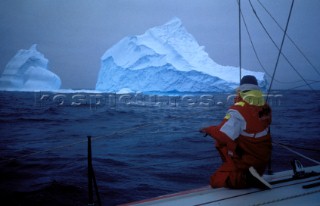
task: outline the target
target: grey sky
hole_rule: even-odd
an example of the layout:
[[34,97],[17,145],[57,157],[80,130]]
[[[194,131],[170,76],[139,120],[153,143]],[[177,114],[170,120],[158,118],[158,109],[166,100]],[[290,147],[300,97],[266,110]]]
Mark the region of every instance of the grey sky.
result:
[[[222,65],[238,66],[238,9],[236,0],[97,0],[1,0],[0,5],[0,51],[1,55],[0,64],[1,73],[7,63],[19,49],[27,49],[34,43],[38,44],[38,50],[44,54],[49,61],[50,69],[62,78],[62,88],[81,88],[94,89],[100,67],[100,58],[105,51],[125,36],[142,34],[149,28],[163,24],[175,17],[180,18],[187,29],[205,49],[213,60]],[[288,34],[320,72],[320,50],[319,46],[320,34],[320,0],[296,0],[289,26]],[[273,72],[277,54],[277,50],[262,29],[253,13],[248,0],[242,0],[242,10],[260,58],[269,73]],[[285,54],[304,77],[309,80],[320,80],[320,75],[315,72],[291,44],[287,39],[284,46]],[[291,0],[259,0],[268,9],[281,25],[284,28],[288,16]],[[262,70],[253,52],[245,30],[242,24],[243,48],[243,68],[259,71]],[[251,0],[258,14],[277,44],[280,45],[282,33],[256,0]],[[299,77],[281,57],[276,79],[284,82],[299,81]],[[291,88],[304,82],[281,84],[274,82],[275,88]],[[319,83],[316,88],[320,88]]]

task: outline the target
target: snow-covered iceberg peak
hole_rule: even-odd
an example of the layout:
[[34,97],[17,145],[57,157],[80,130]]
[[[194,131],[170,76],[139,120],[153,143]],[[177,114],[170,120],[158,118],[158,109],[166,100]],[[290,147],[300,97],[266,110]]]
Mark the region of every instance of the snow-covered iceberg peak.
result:
[[[147,92],[152,91],[167,92],[171,91],[184,92],[222,92],[232,90],[238,86],[239,82],[239,69],[235,67],[225,66],[219,65],[212,60],[191,34],[187,32],[180,19],[175,18],[161,26],[151,28],[141,35],[127,36],[104,53],[101,59],[101,66],[96,85],[96,90],[115,92],[127,87],[133,91]],[[243,70],[243,74],[250,74],[255,75],[263,87],[266,84],[264,74],[260,72],[252,72],[247,70]]]
[[61,84],[61,80],[57,75],[52,72],[48,70],[48,61],[42,53],[38,52],[36,48],[36,44],[33,44],[29,50],[19,50],[15,56],[10,60],[6,66],[0,79],[0,90],[20,91],[24,91],[45,90],[45,91],[52,90],[56,90],[60,88]]

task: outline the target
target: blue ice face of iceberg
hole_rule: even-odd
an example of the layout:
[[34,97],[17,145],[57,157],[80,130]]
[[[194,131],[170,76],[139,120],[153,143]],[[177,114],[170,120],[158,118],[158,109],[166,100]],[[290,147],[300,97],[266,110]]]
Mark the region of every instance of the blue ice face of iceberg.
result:
[[[96,90],[112,92],[116,92],[124,88],[127,88],[133,91],[146,92],[170,92],[174,91],[179,92],[226,92],[233,91],[239,84],[239,68],[228,66],[221,66],[214,62],[197,42],[193,36],[187,32],[178,18],[175,18],[164,25],[152,28],[148,30],[142,35],[130,36],[123,39],[104,53],[101,59],[101,66],[96,85]],[[253,75],[257,77],[260,86],[266,87],[266,82],[264,73],[260,72],[255,72],[242,69],[244,75]]]
[[61,80],[57,75],[52,72],[48,70],[48,60],[44,56],[44,55],[37,51],[35,44],[28,50],[22,50],[18,51],[16,55],[12,58],[6,66],[4,71],[0,79],[0,90],[19,91],[31,91],[38,90],[47,91],[56,90],[60,88],[61,84]]

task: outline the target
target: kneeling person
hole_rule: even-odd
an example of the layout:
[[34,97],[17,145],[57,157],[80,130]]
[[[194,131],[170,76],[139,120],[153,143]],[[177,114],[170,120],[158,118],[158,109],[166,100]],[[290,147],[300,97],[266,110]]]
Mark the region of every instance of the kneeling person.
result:
[[225,117],[220,125],[207,127],[200,130],[203,133],[208,134],[216,140],[215,146],[220,154],[223,163],[210,178],[210,183],[213,188],[225,187],[232,188],[243,188],[252,187],[271,188],[271,186],[261,178],[268,164],[271,154],[271,139],[269,129],[271,122],[271,109],[265,101],[258,85],[257,80],[254,76],[246,75],[241,80],[239,90],[235,99],[234,105],[230,107]]

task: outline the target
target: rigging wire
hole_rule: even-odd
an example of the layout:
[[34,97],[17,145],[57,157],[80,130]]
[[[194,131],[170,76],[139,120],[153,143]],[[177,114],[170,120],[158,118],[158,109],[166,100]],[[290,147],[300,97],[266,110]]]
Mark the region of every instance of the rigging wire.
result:
[[[297,86],[287,89],[289,90],[293,90],[299,88],[307,86],[304,84],[302,85]],[[314,81],[310,83],[311,84],[309,85],[314,84],[320,83],[320,79],[319,81],[312,80]]]
[[287,146],[283,145],[285,144],[280,144],[276,142],[272,141],[274,142],[272,143],[280,146],[285,149],[286,149],[291,152],[310,161],[315,163],[319,165],[320,165],[320,162],[304,155],[294,150],[293,150]]
[[[294,3],[294,0],[292,0],[292,1],[291,5],[290,10],[287,21],[284,33],[281,43],[276,62],[272,77],[270,85],[268,91],[267,95],[266,102],[268,101],[269,94],[271,90],[273,81],[275,76],[279,61],[281,53],[284,43],[288,27],[292,11]],[[249,0],[250,2],[252,1],[250,0]]]
[[316,152],[320,152],[320,149],[309,148],[301,147],[289,144],[282,143],[278,141],[272,141],[275,143],[279,145],[281,145],[292,148],[299,149],[303,150]]
[[[256,11],[252,4],[251,0],[249,0],[249,2],[254,14],[258,20],[260,24],[274,45],[279,51],[278,57],[281,54],[287,62],[291,67],[297,74],[306,84],[313,92],[314,90],[311,86],[298,71],[289,60],[282,52],[282,49],[279,48],[271,36],[266,28],[263,24]],[[290,10],[290,14],[289,14],[291,17],[292,8]],[[273,78],[272,77],[271,82],[273,82]],[[269,87],[269,92],[271,88],[272,87]],[[272,86],[272,84],[269,85]],[[278,59],[277,62],[279,61]],[[288,19],[289,21],[289,18]],[[288,24],[288,21],[287,22]],[[285,38],[285,35],[284,36]],[[284,38],[283,39],[284,41]]]
[[[245,19],[243,13],[241,13],[242,17],[245,27],[246,30],[250,41],[252,47],[255,55],[261,67],[270,78],[272,75],[268,73],[268,72],[262,64],[262,63],[258,55],[252,40],[252,38],[248,29],[248,27]],[[278,80],[274,80],[277,81],[278,83]]]
[[[296,48],[305,59],[308,62],[318,75],[320,75],[320,72],[319,71],[312,63],[307,57],[304,53],[292,39],[287,33],[286,36],[288,39]],[[284,30],[281,26],[272,15],[261,2],[260,0],[257,0],[258,2],[261,6],[268,14],[273,20],[282,31],[284,32]]]
[[[270,77],[272,77],[271,73],[270,75],[269,73],[263,65],[258,54],[253,42],[252,37],[249,31],[248,26],[246,22],[245,18],[242,12],[241,13],[242,19],[244,23],[246,31],[250,41],[250,43],[252,47],[254,53],[259,64],[266,74]],[[282,83],[287,84],[303,82],[303,80],[294,81],[286,82],[278,80],[275,77],[274,80],[275,81],[279,83]]]

